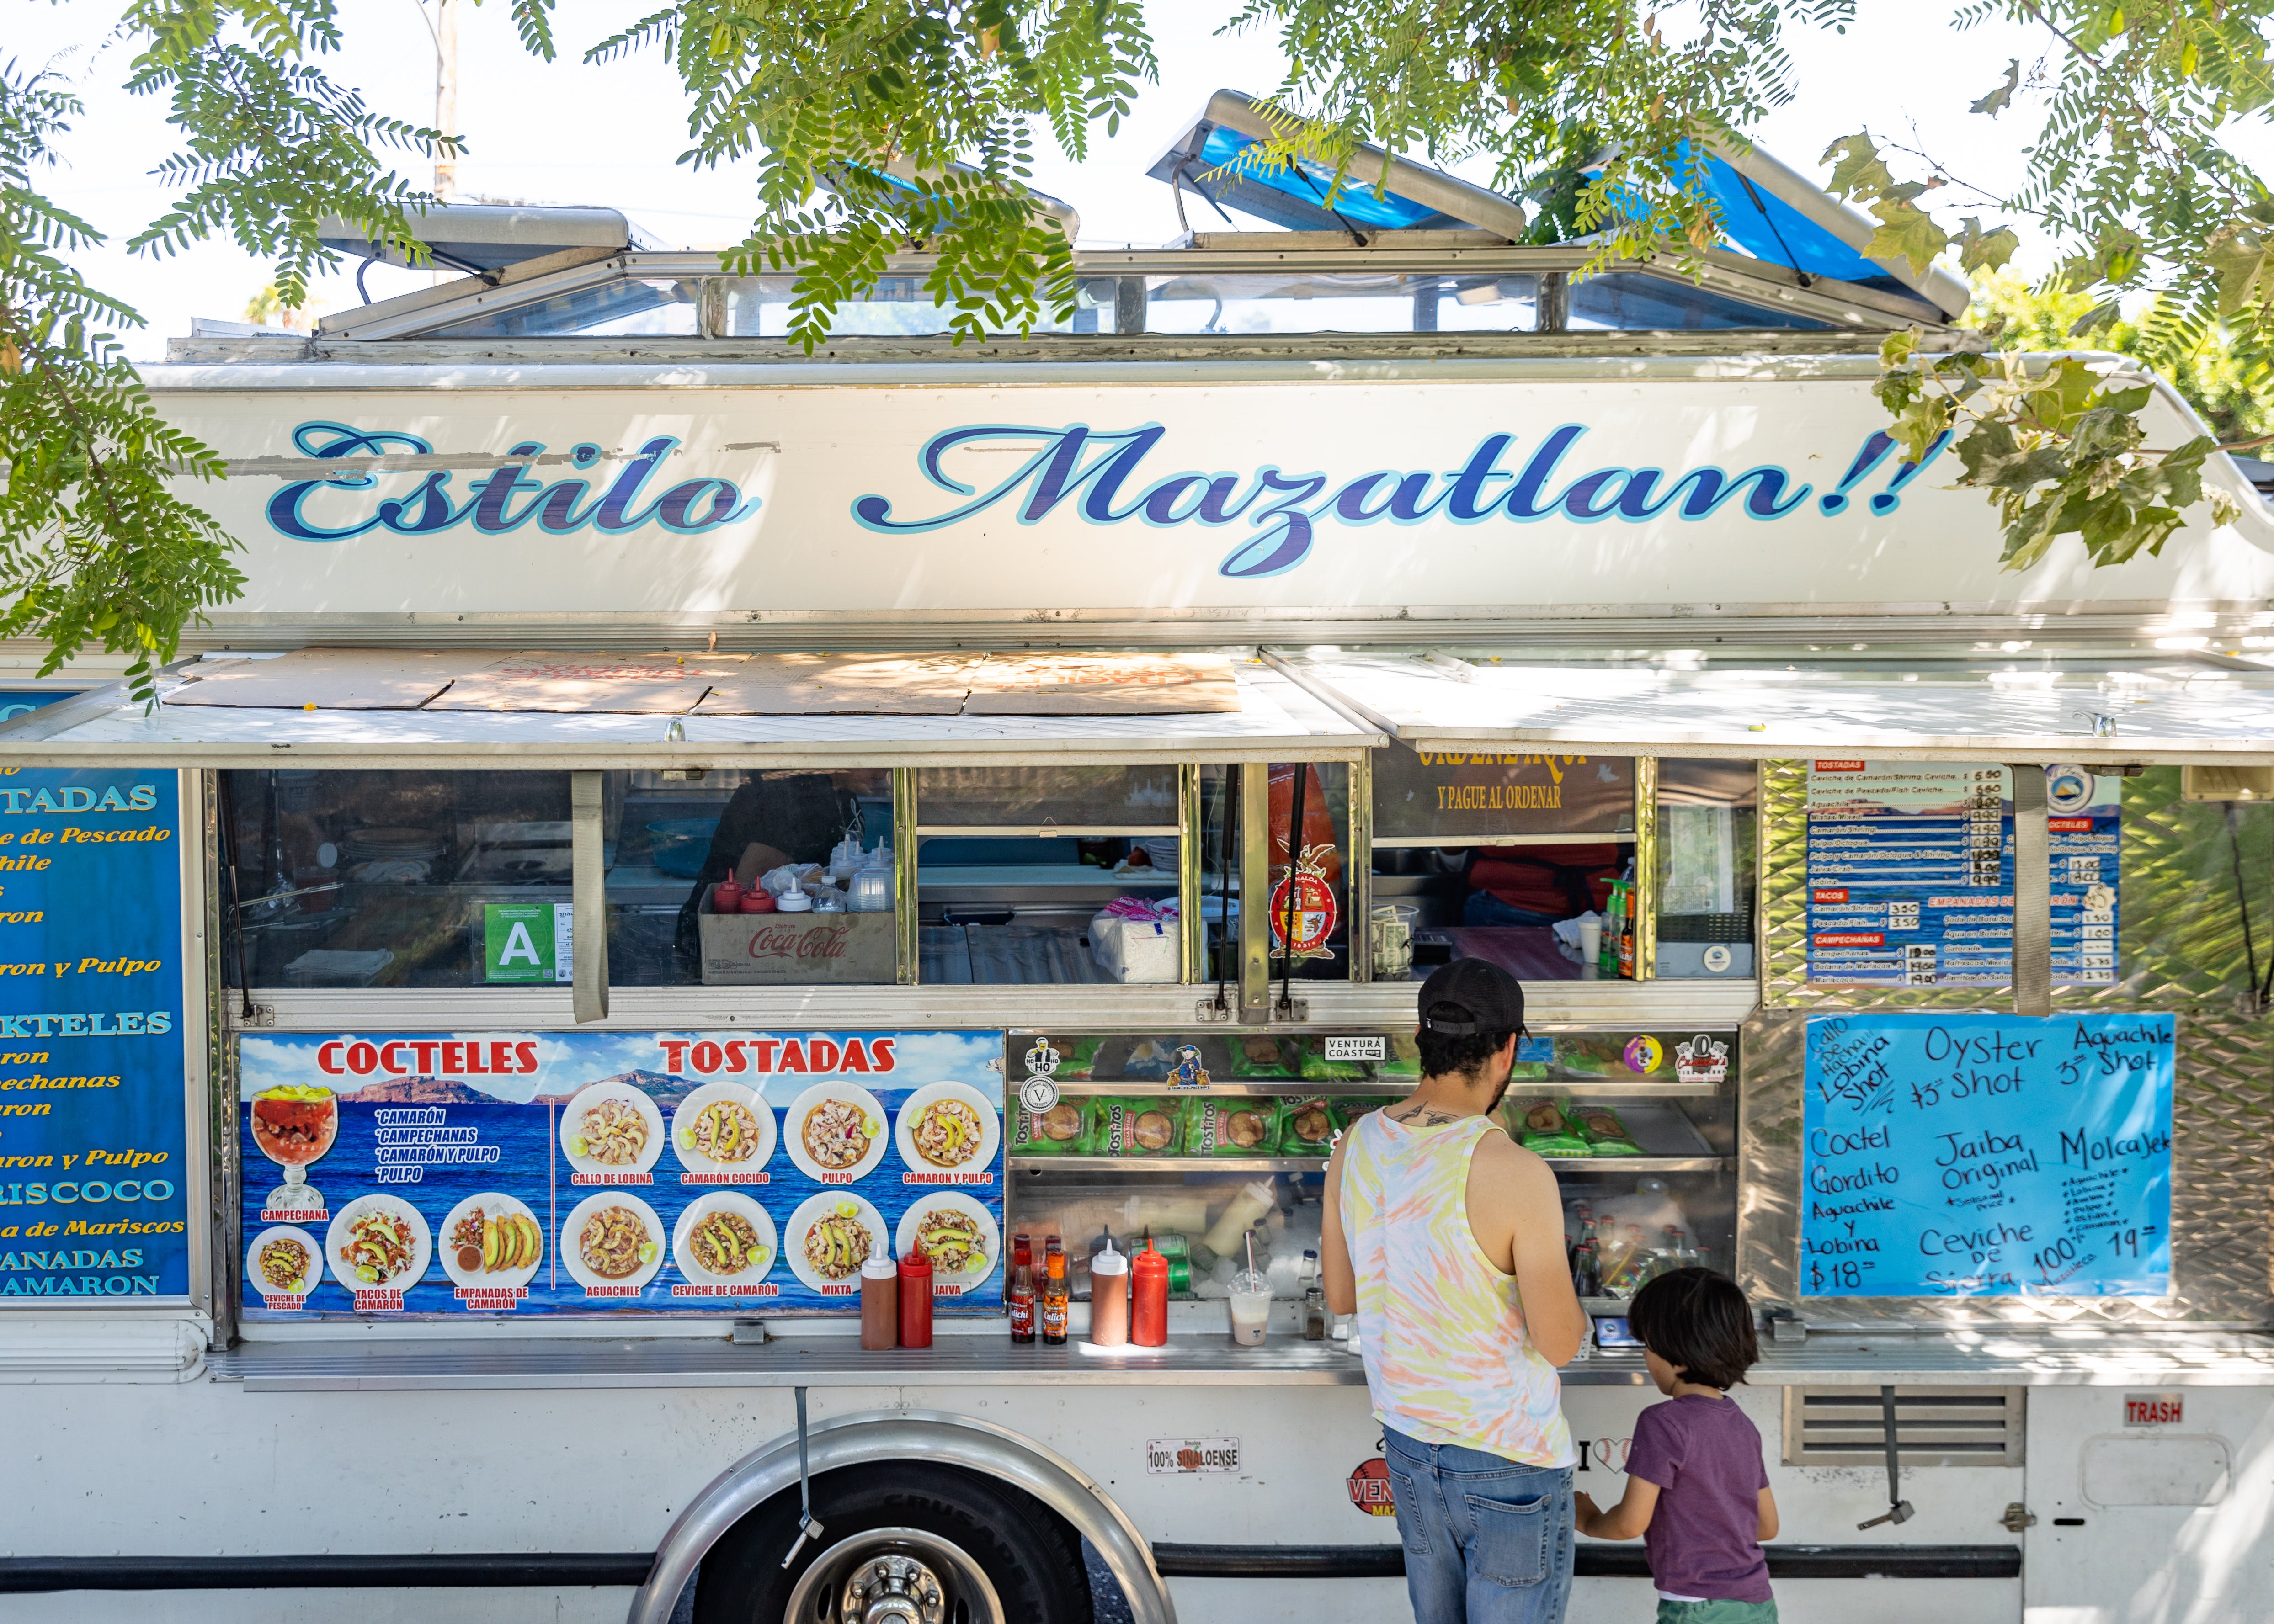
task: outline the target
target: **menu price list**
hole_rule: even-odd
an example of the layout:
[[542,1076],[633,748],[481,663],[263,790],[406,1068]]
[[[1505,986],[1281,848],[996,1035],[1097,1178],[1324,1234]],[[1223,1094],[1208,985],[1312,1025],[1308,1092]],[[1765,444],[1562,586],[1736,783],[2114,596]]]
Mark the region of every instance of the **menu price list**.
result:
[[169,770],[0,768],[0,1307],[46,1308],[62,1301],[184,1299],[189,1292],[189,1184],[177,774]]
[[850,1312],[860,1264],[878,1240],[894,1259],[918,1244],[932,1256],[942,1312],[995,1312],[1002,1301],[1001,1032],[814,1032],[783,1034],[247,1034],[241,1042],[245,1315],[264,1320],[324,1314],[413,1315]]
[[2164,1296],[2169,1293],[2174,1016],[2167,1013],[2047,1017],[1908,1012],[1809,1019],[1805,1069],[1800,1286],[1803,1297]]
[[[2014,828],[2009,771],[2004,765],[1818,760],[1810,763],[1807,795],[1808,965],[1812,983],[1927,986],[2004,985],[2011,981],[2014,895]],[[2054,765],[2046,770],[2053,980],[2067,985],[2109,984],[2116,980],[2120,833],[2120,779],[2097,777],[2080,766]]]

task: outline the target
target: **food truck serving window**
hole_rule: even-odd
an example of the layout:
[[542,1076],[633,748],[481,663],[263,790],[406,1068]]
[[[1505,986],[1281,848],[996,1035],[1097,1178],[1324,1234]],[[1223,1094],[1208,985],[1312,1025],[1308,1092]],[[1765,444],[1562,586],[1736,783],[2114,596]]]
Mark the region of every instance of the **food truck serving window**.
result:
[[614,985],[759,985],[890,983],[896,978],[891,772],[884,768],[844,771],[707,771],[697,778],[641,771],[607,774],[603,807],[610,978]]
[[568,773],[279,770],[230,771],[221,775],[237,931],[224,972],[251,986],[316,988],[434,988],[484,985],[493,970],[504,980],[568,979],[566,921],[571,899],[569,778]]
[[1375,980],[1419,979],[1454,957],[1488,957],[1526,981],[1641,974],[1619,921],[1637,916],[1625,905],[1633,874],[1638,824],[1638,763],[1632,758],[1524,754],[1423,752],[1397,745],[1374,752],[1373,890]]
[[937,769],[915,772],[920,981],[930,984],[1171,981],[1184,980],[1180,872],[1183,828],[1179,770],[1176,766]]
[[[238,931],[225,967],[234,983],[309,989],[566,986],[574,979],[571,778],[566,771],[237,771],[223,775]],[[872,769],[833,771],[715,771],[673,779],[653,771],[604,774],[602,840],[610,981],[616,985],[891,983],[897,969],[890,771]]]

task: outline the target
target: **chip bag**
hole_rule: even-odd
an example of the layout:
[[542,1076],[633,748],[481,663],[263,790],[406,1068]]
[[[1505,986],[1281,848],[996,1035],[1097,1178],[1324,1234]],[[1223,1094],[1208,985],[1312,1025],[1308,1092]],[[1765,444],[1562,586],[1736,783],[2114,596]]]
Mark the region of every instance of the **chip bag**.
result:
[[1282,1078],[1290,1074],[1284,1049],[1277,1037],[1259,1034],[1249,1034],[1234,1036],[1227,1042],[1231,1062],[1229,1075],[1234,1078]]
[[1180,1140],[1180,1113],[1178,1101],[1147,1098],[1106,1098],[1092,1101],[1097,1147],[1094,1154],[1109,1156],[1145,1157],[1176,1154]]
[[1040,1156],[1085,1154],[1088,1114],[1081,1101],[1062,1099],[1047,1112],[1035,1113],[1021,1110],[1013,1113],[1009,1154],[1020,1156]]
[[1645,1154],[1615,1111],[1607,1106],[1593,1104],[1575,1108],[1571,1113],[1571,1124],[1587,1146],[1586,1154],[1596,1156],[1638,1156]]
[[1375,1066],[1374,1073],[1377,1078],[1385,1080],[1401,1079],[1418,1081],[1421,1074],[1417,1041],[1410,1034],[1393,1034],[1389,1038],[1389,1057]]
[[1261,1156],[1273,1154],[1282,1132],[1279,1101],[1269,1098],[1228,1099],[1189,1099],[1182,1101],[1182,1154],[1191,1156]]
[[1563,1106],[1551,1100],[1533,1098],[1511,1101],[1504,1109],[1504,1119],[1510,1133],[1526,1148],[1547,1157],[1577,1157],[1590,1154],[1589,1143],[1572,1128]]
[[1349,1117],[1346,1101],[1329,1096],[1306,1096],[1288,1099],[1284,1105],[1279,1139],[1281,1155],[1329,1155],[1337,1135],[1346,1127]]
[[1306,1080],[1367,1080],[1371,1075],[1369,1064],[1364,1061],[1333,1059],[1326,1057],[1322,1043],[1314,1041],[1303,1043],[1300,1064],[1300,1076]]

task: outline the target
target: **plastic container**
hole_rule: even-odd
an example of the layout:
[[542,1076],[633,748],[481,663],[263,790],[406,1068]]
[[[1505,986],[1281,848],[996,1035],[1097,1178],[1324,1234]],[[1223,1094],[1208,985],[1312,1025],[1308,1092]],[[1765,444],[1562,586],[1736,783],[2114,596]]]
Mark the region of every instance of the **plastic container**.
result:
[[1201,1245],[1220,1257],[1230,1252],[1250,1227],[1276,1206],[1275,1189],[1269,1181],[1259,1180],[1244,1184],[1202,1239]]
[[857,913],[883,913],[893,911],[893,876],[888,868],[871,867],[857,871],[851,878],[848,898],[848,910]]
[[872,1240],[872,1251],[861,1270],[861,1347],[865,1350],[890,1350],[899,1345],[899,1273],[886,1253],[882,1237]]
[[713,886],[712,906],[714,914],[721,915],[739,913],[745,891],[734,876],[731,874]]
[[1243,1270],[1231,1279],[1228,1295],[1230,1328],[1232,1342],[1241,1346],[1260,1346],[1265,1342],[1272,1293],[1267,1278],[1252,1270]]
[[1132,1288],[1129,1338],[1134,1345],[1151,1347],[1165,1346],[1167,1339],[1166,1313],[1170,1273],[1169,1261],[1155,1250],[1148,1238],[1143,1250],[1132,1259],[1131,1274]]
[[804,891],[796,876],[793,874],[788,886],[776,899],[776,906],[782,913],[801,913],[811,911],[814,906],[811,895]]
[[932,1344],[935,1274],[929,1257],[919,1245],[906,1252],[898,1263],[899,1309],[899,1346],[910,1349],[929,1349]]
[[769,914],[777,912],[777,903],[772,894],[762,886],[756,886],[743,892],[739,906],[739,912],[743,914]]
[[1130,1337],[1129,1259],[1108,1241],[1104,1248],[1089,1259],[1091,1280],[1091,1328],[1088,1341],[1100,1347],[1126,1346]]

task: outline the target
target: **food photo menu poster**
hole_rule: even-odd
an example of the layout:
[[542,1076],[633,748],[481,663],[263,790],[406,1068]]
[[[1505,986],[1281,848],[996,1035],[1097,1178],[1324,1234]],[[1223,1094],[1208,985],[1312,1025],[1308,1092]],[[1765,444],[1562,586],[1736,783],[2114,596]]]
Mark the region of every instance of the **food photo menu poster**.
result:
[[769,1033],[374,1033],[243,1036],[240,1049],[245,1316],[261,1320],[335,1314],[855,1313],[861,1265],[878,1238],[893,1259],[919,1244],[932,1259],[939,1312],[999,1312],[1003,1298],[1002,1033],[832,1031]]
[[189,1292],[188,1184],[180,851],[177,774],[169,770],[0,770],[0,1307],[186,1297]]

